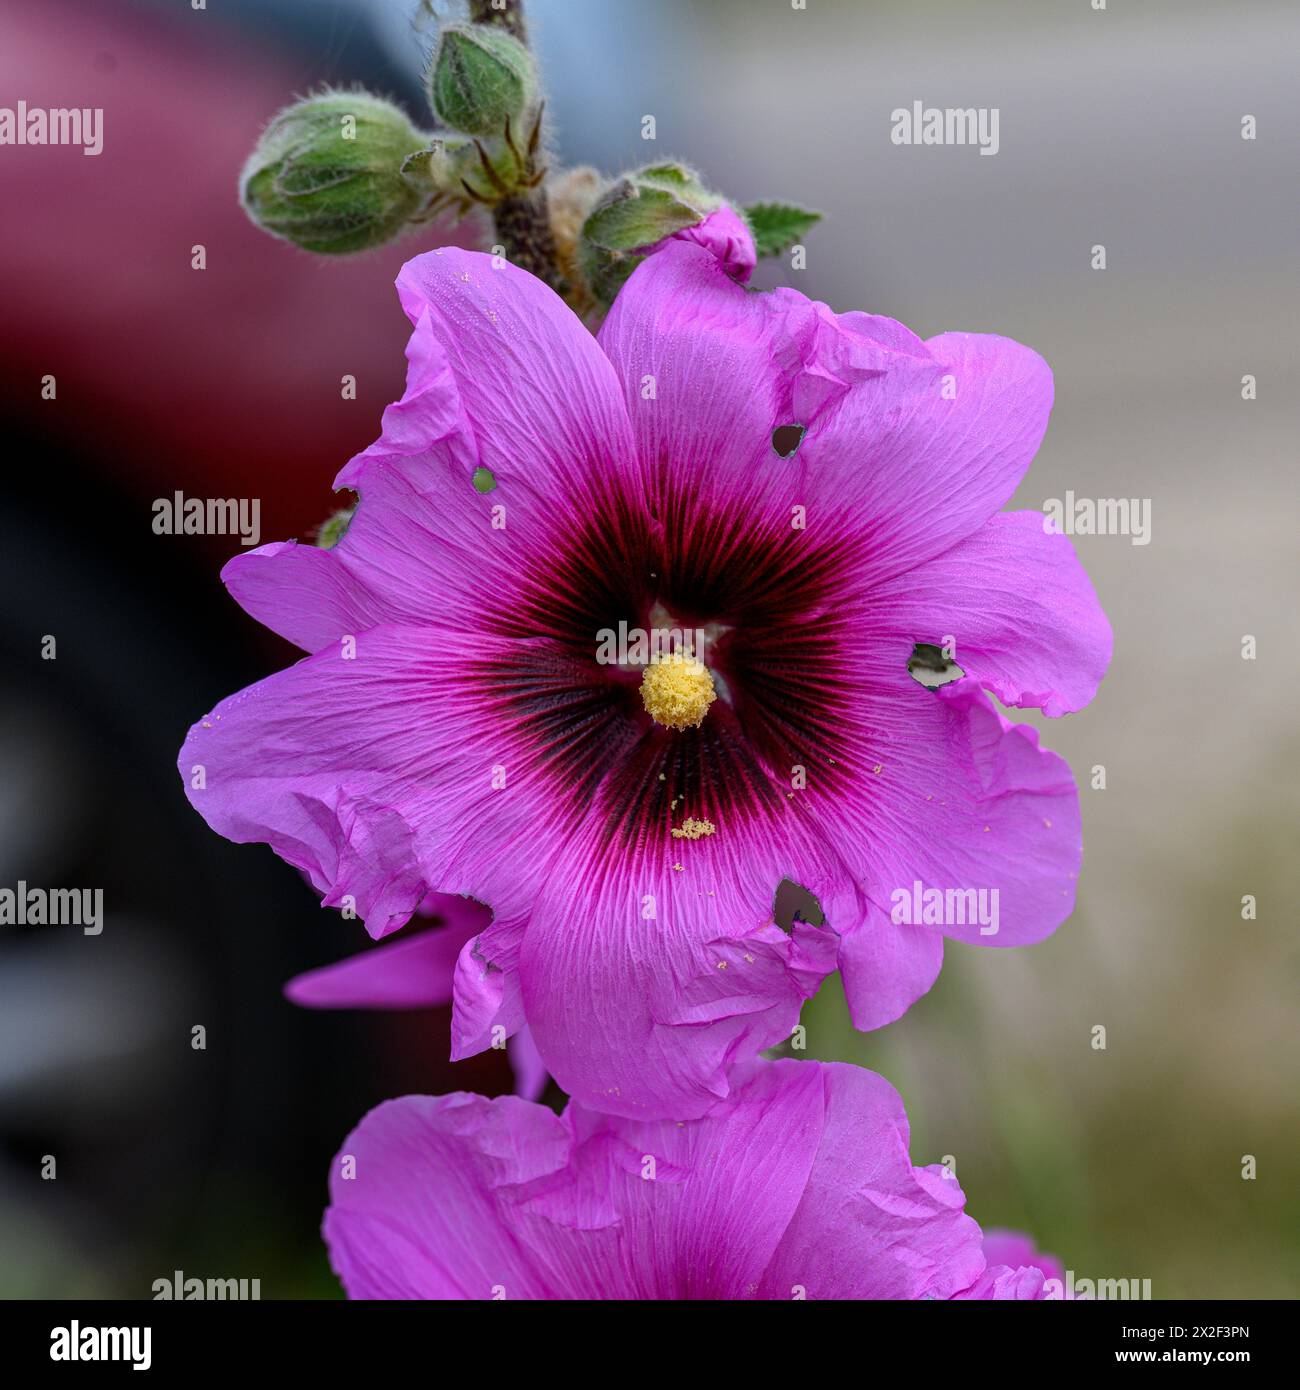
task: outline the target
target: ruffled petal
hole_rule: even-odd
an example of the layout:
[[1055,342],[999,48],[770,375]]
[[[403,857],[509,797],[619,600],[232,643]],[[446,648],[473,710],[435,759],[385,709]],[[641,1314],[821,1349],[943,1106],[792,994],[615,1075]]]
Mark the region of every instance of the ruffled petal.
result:
[[329,1173],[331,1202],[322,1229],[333,1266],[349,1296],[356,1299],[445,1299],[546,1298],[552,1290],[546,1273],[518,1237],[511,1221],[505,1218],[519,1188],[564,1170],[572,1143],[565,1123],[546,1108],[510,1096],[489,1100],[463,1093],[442,1097],[407,1097],[373,1109],[345,1142]]
[[632,462],[631,437],[618,381],[595,341],[559,297],[537,278],[497,257],[447,247],[411,259],[397,278],[398,298],[417,331],[413,338],[421,357],[419,388],[385,413],[383,439],[345,469],[337,484],[351,486],[374,457],[419,453],[441,442],[461,465],[466,483],[475,467],[488,467],[499,484],[535,490],[555,501],[580,499],[603,467],[622,467]]
[[702,1119],[684,1122],[627,1120],[571,1104],[563,1119],[512,1098],[410,1097],[374,1110],[348,1139],[333,1168],[325,1233],[334,1265],[351,1297],[731,1299],[813,1297],[947,1297],[972,1285],[983,1266],[978,1226],[963,1213],[958,1185],[909,1162],[906,1117],[896,1093],[879,1076],[837,1063],[760,1062],[739,1066],[732,1098]]
[[291,541],[272,543],[235,556],[222,568],[222,578],[232,596],[246,612],[285,639],[309,652],[316,652],[347,634],[371,628],[390,616],[388,605],[369,589],[364,579],[331,551]]
[[536,680],[560,689],[573,678],[563,663],[520,643],[426,627],[381,627],[358,636],[353,647],[327,648],[220,704],[191,729],[178,761],[191,802],[216,831],[237,842],[264,841],[309,877],[329,907],[350,898],[372,936],[379,938],[403,925],[431,887],[488,903],[503,921],[522,915],[534,900],[546,862],[534,852],[539,839],[563,840],[568,828],[538,765],[539,750],[521,740],[499,677],[500,662],[513,662],[515,671],[536,657]]
[[760,1297],[827,1299],[901,1299],[946,1298],[969,1285],[983,1265],[978,1224],[964,1213],[964,1196],[956,1181],[942,1169],[914,1168],[908,1156],[909,1130],[901,1099],[887,1080],[862,1068],[840,1064],[817,1064],[825,1087],[825,1123],[808,1186],[760,1287]]
[[526,1026],[519,971],[519,955],[528,921],[528,913],[504,921],[498,917],[482,932],[465,943],[456,962],[453,989],[451,1060],[461,1060],[497,1044],[500,1037],[511,1038]]
[[674,239],[699,245],[710,251],[718,260],[729,277],[742,285],[748,281],[757,263],[757,253],[752,234],[745,222],[729,205],[722,205],[699,223],[673,234]]

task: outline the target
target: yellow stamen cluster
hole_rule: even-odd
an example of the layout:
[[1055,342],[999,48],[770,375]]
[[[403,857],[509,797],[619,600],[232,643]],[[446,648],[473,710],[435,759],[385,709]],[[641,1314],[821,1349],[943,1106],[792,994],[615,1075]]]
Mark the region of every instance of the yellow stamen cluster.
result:
[[680,652],[672,652],[646,667],[641,684],[641,695],[645,709],[656,722],[666,727],[681,730],[700,725],[717,694],[711,674],[701,662]]

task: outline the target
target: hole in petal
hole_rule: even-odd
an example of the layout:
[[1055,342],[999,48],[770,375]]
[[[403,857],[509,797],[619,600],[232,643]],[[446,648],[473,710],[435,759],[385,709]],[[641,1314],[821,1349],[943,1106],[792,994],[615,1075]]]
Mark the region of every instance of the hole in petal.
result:
[[772,446],[777,455],[784,459],[793,456],[799,447],[805,432],[805,426],[797,424],[788,424],[777,427],[772,434]]
[[495,478],[490,469],[481,465],[475,469],[472,478],[474,488],[480,493],[488,493],[495,489],[497,485]]
[[928,689],[934,689],[962,678],[966,672],[956,663],[947,658],[940,646],[924,643],[917,643],[908,662],[908,670],[913,679]]
[[822,926],[825,922],[825,916],[817,898],[805,888],[789,879],[784,879],[778,886],[775,894],[773,914],[776,924],[786,931],[790,932],[796,919],[814,926]]

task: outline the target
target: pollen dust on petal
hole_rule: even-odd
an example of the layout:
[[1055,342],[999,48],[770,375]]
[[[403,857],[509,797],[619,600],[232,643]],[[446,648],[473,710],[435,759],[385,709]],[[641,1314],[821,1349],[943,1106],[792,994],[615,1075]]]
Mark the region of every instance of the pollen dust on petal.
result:
[[672,828],[671,832],[672,838],[679,839],[697,840],[716,833],[716,826],[710,821],[688,817],[681,826]]

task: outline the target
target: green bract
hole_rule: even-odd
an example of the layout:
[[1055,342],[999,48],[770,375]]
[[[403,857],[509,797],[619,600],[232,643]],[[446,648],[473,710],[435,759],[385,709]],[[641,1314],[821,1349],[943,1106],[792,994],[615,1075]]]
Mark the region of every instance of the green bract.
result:
[[721,204],[721,198],[706,188],[692,169],[680,164],[663,163],[636,170],[615,180],[598,199],[583,224],[580,251],[584,276],[599,299],[609,303],[648,249],[672,234],[698,224]]
[[750,204],[743,210],[754,237],[757,254],[761,258],[780,254],[802,240],[809,230],[821,220],[821,214],[794,205],[771,202]]

